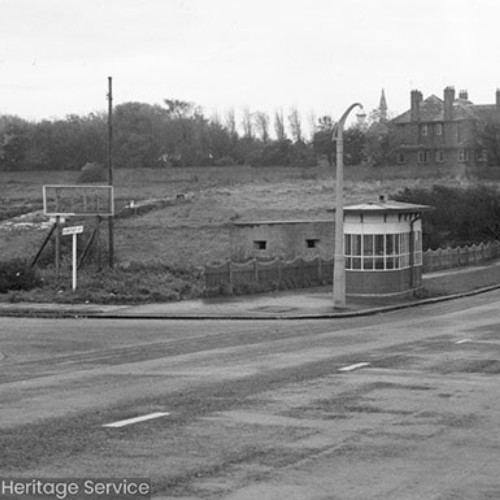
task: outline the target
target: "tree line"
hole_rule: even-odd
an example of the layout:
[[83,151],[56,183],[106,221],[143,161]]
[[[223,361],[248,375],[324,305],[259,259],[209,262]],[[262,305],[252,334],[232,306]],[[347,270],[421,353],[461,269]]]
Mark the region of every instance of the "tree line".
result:
[[[286,114],[278,109],[271,118],[266,112],[252,112],[245,108],[238,124],[234,110],[229,110],[224,117],[206,117],[198,106],[193,103],[167,98],[161,106],[137,102],[129,102],[115,106],[113,113],[113,154],[115,167],[122,168],[250,165],[257,166],[315,166],[320,158],[333,163],[335,156],[335,144],[332,139],[335,123],[331,117],[324,116],[312,121],[310,137],[305,136],[303,122],[297,109],[293,108]],[[107,113],[91,113],[85,116],[69,115],[62,119],[33,122],[11,115],[0,116],[0,171],[34,170],[78,170],[88,163],[107,163]],[[385,134],[369,134],[366,126],[354,125],[344,132],[345,165],[359,164],[367,161],[375,164],[385,161],[387,153],[384,149]]]

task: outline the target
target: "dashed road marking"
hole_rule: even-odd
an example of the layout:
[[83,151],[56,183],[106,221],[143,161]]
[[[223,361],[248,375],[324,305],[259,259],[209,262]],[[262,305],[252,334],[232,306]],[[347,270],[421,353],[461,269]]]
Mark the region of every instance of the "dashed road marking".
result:
[[137,417],[119,421],[103,425],[103,427],[108,427],[117,428],[132,424],[149,420],[169,415],[169,412],[157,412]]
[[470,343],[477,344],[496,345],[496,346],[500,345],[498,341],[478,340],[468,339],[464,339],[456,342],[454,343],[456,344]]
[[347,366],[344,367],[339,369],[338,371],[346,372],[358,369],[369,365],[371,363],[366,362],[362,362],[360,363],[359,363]]

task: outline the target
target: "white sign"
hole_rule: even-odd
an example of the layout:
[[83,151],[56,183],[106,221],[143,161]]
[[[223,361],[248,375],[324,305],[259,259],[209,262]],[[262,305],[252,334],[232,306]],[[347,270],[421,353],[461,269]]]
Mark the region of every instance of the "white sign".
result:
[[70,227],[66,227],[62,229],[62,235],[70,235],[79,234],[83,232],[84,226],[74,226]]

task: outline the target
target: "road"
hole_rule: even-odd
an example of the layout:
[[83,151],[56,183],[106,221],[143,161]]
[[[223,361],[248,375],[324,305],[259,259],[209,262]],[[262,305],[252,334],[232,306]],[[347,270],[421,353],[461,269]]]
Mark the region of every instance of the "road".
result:
[[66,320],[0,318],[0,475],[31,477],[151,477],[155,499],[294,500],[349,500],[370,499],[481,500],[500,498],[500,400],[499,396],[500,350],[500,291],[468,298],[373,316],[336,320],[266,321]]

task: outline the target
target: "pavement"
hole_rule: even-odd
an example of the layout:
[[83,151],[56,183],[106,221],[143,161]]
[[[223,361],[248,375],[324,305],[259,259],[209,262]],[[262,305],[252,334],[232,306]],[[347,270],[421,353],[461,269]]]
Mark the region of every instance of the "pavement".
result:
[[405,299],[390,297],[347,298],[346,306],[342,308],[333,308],[333,295],[331,286],[255,295],[200,299],[165,303],[152,303],[136,305],[69,304],[49,303],[0,303],[0,316],[72,318],[133,319],[262,319],[326,319],[370,315],[473,295],[500,288],[500,262],[495,262],[485,266],[476,266],[429,273],[423,276],[423,283],[428,293],[428,297],[423,299]]

